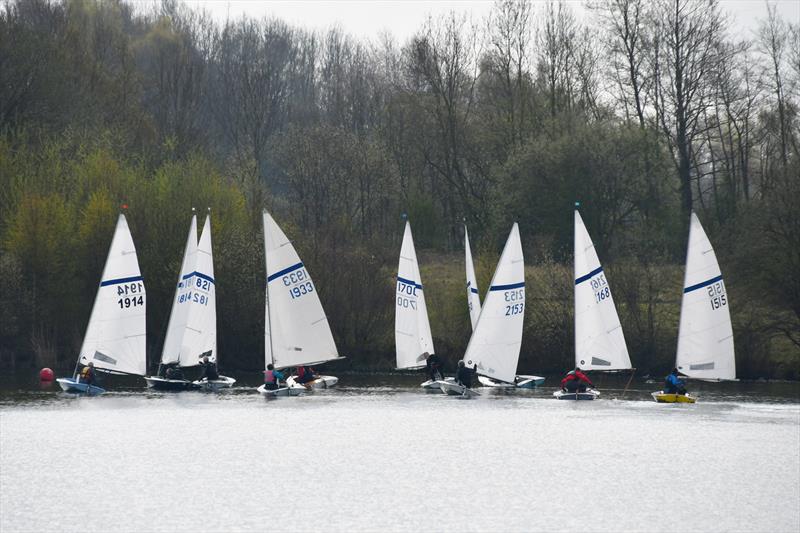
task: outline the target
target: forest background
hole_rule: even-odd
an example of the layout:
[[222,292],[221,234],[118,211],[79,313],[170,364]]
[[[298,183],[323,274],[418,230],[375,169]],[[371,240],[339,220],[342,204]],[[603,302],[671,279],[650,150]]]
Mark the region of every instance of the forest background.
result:
[[209,14],[170,0],[146,5],[112,0],[7,0],[0,8],[0,367],[72,367],[79,348],[120,206],[125,204],[147,289],[148,357],[152,367],[158,362],[192,207],[211,208],[217,286],[219,351],[223,369],[263,369],[264,269],[260,211],[268,209],[293,241],[316,283],[346,369],[394,368],[394,284],[405,213],[411,222],[420,260],[436,350],[452,363],[461,356],[471,333],[466,304],[463,246],[464,223],[469,228],[481,290],[485,290],[512,222],[520,223],[527,267],[527,304],[520,372],[557,373],[573,365],[572,211],[577,200],[613,290],[634,366],[642,373],[668,371],[674,360],[689,216],[695,210],[715,246],[731,304],[739,378],[800,378],[800,23],[781,19],[773,5],[752,35],[733,35],[729,15],[716,0],[613,0],[589,3],[579,19],[566,2],[496,2],[489,18],[474,21],[459,12],[429,19],[404,43],[387,36],[373,41],[355,39],[338,28],[311,31],[273,18],[215,21]]

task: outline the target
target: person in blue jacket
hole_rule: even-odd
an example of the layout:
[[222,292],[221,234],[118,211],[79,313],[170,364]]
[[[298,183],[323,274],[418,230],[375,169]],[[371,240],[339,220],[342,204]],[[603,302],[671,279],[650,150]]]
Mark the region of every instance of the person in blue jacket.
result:
[[674,368],[670,374],[665,378],[665,385],[664,392],[668,394],[676,394],[685,395],[687,392],[685,386],[685,382],[678,377],[678,369]]

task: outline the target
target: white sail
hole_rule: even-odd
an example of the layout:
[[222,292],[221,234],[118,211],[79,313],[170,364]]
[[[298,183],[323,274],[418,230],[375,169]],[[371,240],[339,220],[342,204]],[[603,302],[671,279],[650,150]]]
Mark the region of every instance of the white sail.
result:
[[266,270],[267,274],[265,325],[265,363],[272,363],[278,368],[321,363],[339,358],[331,330],[311,277],[291,243],[270,215],[264,210],[263,217]]
[[585,370],[614,370],[631,369],[631,364],[622,329],[610,289],[593,244],[579,213],[575,209],[574,224],[575,324],[575,365]]
[[474,364],[478,364],[478,373],[499,381],[514,383],[522,339],[525,302],[525,282],[524,261],[518,226],[515,222],[512,228],[493,277],[478,320],[470,340],[463,359],[466,365],[471,368]]
[[184,340],[190,307],[188,302],[193,280],[192,275],[195,266],[197,249],[197,232],[196,215],[193,214],[190,225],[181,266],[178,276],[177,283],[161,357],[161,364],[172,364],[191,359],[191,347],[185,344]]
[[692,213],[691,217],[683,294],[680,319],[676,364],[679,371],[692,378],[715,380],[736,380],[733,334],[729,309],[729,302],[721,272],[713,248],[696,215]]
[[418,368],[425,365],[425,359],[420,357],[426,352],[433,354],[434,348],[424,295],[422,282],[412,236],[410,224],[406,222],[399,260],[395,300],[396,307],[395,318],[395,333],[397,368],[402,369]]
[[125,216],[120,213],[110,248],[79,356],[79,362],[85,365],[92,361],[95,368],[144,376],[146,369],[146,295],[135,249]]
[[470,245],[466,225],[465,228],[465,251],[466,273],[466,286],[468,306],[470,315],[471,324],[474,331],[479,316],[481,312],[481,306],[478,287],[476,279]]
[[180,360],[181,367],[195,366],[199,364],[203,356],[207,355],[210,361],[216,362],[217,351],[216,342],[216,311],[215,284],[210,222],[211,217],[207,216],[196,249],[194,266],[191,272],[184,275],[183,279],[186,289],[184,304],[188,307],[188,311],[183,338]]

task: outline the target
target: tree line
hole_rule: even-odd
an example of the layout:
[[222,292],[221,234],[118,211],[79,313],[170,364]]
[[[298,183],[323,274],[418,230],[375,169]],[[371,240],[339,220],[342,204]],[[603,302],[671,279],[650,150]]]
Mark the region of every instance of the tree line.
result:
[[664,372],[674,358],[689,213],[697,211],[716,250],[729,290],[740,377],[800,378],[800,189],[800,25],[782,19],[772,3],[752,35],[734,34],[731,17],[717,0],[612,0],[587,2],[582,18],[564,1],[536,2],[497,0],[489,17],[477,21],[457,12],[429,19],[404,43],[387,34],[372,41],[355,39],[337,27],[316,32],[273,18],[215,21],[208,13],[168,0],[147,7],[119,0],[6,0],[0,8],[0,366],[73,365],[121,203],[126,205],[148,293],[148,351],[151,364],[158,360],[192,206],[211,209],[218,291],[219,349],[225,368],[256,369],[263,365],[264,272],[259,213],[267,207],[293,241],[315,280],[341,353],[354,370],[393,367],[393,292],[404,214],[413,223],[437,351],[453,362],[463,354],[470,332],[464,289],[463,226],[469,226],[480,284],[486,286],[512,221],[519,222],[526,257],[528,295],[521,370],[558,372],[572,364],[572,209],[576,200],[608,274],[635,366],[646,372]]

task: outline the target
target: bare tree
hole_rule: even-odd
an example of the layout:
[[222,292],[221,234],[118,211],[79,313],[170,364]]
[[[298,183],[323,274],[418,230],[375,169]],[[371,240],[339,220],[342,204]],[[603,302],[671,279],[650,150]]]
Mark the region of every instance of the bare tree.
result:
[[652,91],[652,101],[656,111],[657,121],[673,159],[680,182],[681,204],[686,217],[693,208],[693,183],[697,176],[697,155],[694,150],[696,143],[704,133],[702,120],[707,108],[711,103],[710,96],[713,90],[710,74],[720,59],[717,44],[725,34],[727,22],[719,7],[718,1],[696,2],[689,0],[660,0],[654,7],[652,24],[655,30],[651,62],[653,84]]

